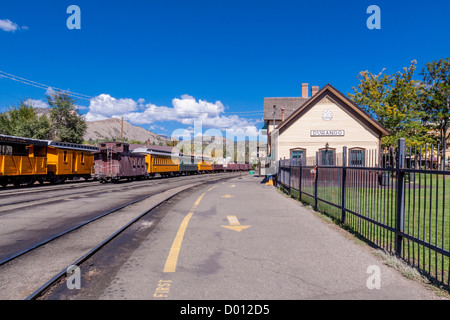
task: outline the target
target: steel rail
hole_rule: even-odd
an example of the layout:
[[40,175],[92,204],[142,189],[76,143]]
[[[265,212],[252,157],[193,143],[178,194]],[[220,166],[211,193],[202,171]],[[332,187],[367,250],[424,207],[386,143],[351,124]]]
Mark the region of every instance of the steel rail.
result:
[[[77,187],[72,187],[61,189],[56,188],[51,190],[46,189],[41,191],[36,190],[34,193],[49,192],[53,191],[66,190],[71,190],[69,191],[93,187],[94,187],[96,191],[81,191],[76,194],[83,194],[99,191],[104,192],[104,189],[99,189],[99,187],[92,184],[88,183],[84,185]],[[59,197],[75,196],[69,193],[55,196],[51,196],[44,198],[25,200],[18,201],[1,204],[0,208],[1,207],[17,205],[33,202],[50,199],[54,202],[56,197],[61,198]],[[137,183],[122,181],[126,187],[147,187],[153,184],[145,184],[150,182],[152,182],[156,179],[148,179],[150,180],[133,181]],[[108,184],[107,186],[112,186],[105,191],[115,191],[120,190],[125,186],[123,185],[117,187],[113,187],[118,185],[116,184]],[[187,176],[181,177],[181,175],[178,179],[187,180],[195,177]],[[0,213],[10,211],[10,209],[2,211],[0,209]],[[101,187],[100,188],[105,188],[105,184]],[[18,195],[28,195],[26,194],[22,194],[22,193]],[[24,206],[20,208],[25,208],[28,206]],[[167,179],[162,177],[159,179]]]

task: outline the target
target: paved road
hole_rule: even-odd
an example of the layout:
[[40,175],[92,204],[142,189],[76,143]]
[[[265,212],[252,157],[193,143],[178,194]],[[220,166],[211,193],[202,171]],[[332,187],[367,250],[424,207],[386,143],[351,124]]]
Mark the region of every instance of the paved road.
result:
[[[366,247],[351,240],[343,232],[328,224],[307,210],[299,203],[282,195],[274,188],[260,183],[260,178],[246,176],[201,187],[184,195],[161,208],[151,221],[144,221],[129,234],[101,254],[90,261],[83,277],[81,291],[58,290],[49,299],[152,299],[158,300],[177,299],[182,300],[249,299],[287,300],[308,299],[438,299],[433,292],[419,284],[402,276],[398,271],[388,267]],[[371,265],[380,270],[380,289],[369,289],[366,282],[372,274],[366,272]]]

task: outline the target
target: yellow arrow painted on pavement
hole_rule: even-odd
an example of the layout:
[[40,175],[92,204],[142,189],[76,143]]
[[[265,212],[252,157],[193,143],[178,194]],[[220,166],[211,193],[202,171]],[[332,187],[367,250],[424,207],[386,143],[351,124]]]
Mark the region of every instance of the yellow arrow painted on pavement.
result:
[[241,232],[241,231],[250,227],[250,225],[244,225],[246,226],[240,225],[240,224],[236,216],[227,216],[227,218],[230,224],[229,226],[221,226],[223,227],[234,231]]

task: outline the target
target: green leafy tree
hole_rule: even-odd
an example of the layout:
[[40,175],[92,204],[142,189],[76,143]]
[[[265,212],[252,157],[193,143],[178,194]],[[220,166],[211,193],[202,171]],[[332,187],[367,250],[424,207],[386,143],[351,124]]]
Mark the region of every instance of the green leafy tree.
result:
[[450,58],[446,58],[431,62],[426,64],[421,73],[423,77],[423,88],[421,98],[422,105],[425,115],[425,119],[435,134],[436,139],[443,147],[450,137],[449,129],[450,125]]
[[430,141],[430,137],[427,133],[429,129],[426,124],[425,117],[425,113],[421,108],[419,97],[421,90],[421,86],[419,82],[413,78],[416,67],[416,61],[412,61],[409,68],[404,67],[403,72],[398,72],[393,75],[385,74],[384,70],[378,74],[373,74],[368,71],[360,72],[358,79],[360,83],[357,87],[353,87],[355,94],[349,94],[350,99],[360,106],[377,120],[382,125],[391,132],[391,135],[382,138],[382,146],[396,146],[398,138],[405,138],[406,144],[410,146],[417,145]]
[[47,140],[52,138],[52,132],[49,119],[44,115],[38,116],[34,108],[23,101],[21,101],[18,107],[10,107],[6,113],[0,114],[0,133],[8,135]]
[[83,115],[79,115],[76,110],[75,100],[73,99],[66,93],[58,91],[46,97],[50,108],[50,117],[53,129],[53,134],[56,140],[74,143],[83,143],[83,136],[87,128],[87,125]]

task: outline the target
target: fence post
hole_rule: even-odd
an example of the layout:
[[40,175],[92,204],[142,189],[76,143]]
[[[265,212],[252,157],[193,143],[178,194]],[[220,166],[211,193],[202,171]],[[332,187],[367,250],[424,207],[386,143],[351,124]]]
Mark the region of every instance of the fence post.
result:
[[289,188],[289,195],[291,195],[291,159],[292,161],[291,157],[288,161],[289,161],[289,178],[288,176],[289,182],[288,184]]
[[277,180],[277,188],[278,186],[278,181],[282,182],[281,183],[281,184],[283,183],[282,179],[283,181],[282,177],[283,178],[281,174],[282,170],[281,172],[281,160],[282,159],[278,160],[278,165]]
[[319,167],[318,169],[319,159],[319,152],[316,152],[316,164],[315,179],[314,194],[314,198],[315,202],[314,209],[316,212],[318,209],[318,175]]
[[397,179],[397,190],[396,221],[396,236],[395,241],[396,255],[401,257],[403,250],[403,238],[401,234],[404,230],[403,231],[404,223],[404,184],[405,172],[402,170],[405,168],[406,156],[405,138],[400,138],[398,141],[398,159],[396,171]]
[[347,148],[345,145],[343,148],[343,158],[342,171],[343,169],[342,176],[342,197],[341,202],[342,208],[341,217],[341,221],[344,225],[346,221],[346,187],[347,159]]
[[303,167],[302,169],[303,165],[303,158],[300,158],[299,169],[299,201],[301,201],[302,197],[302,177]]
[[447,148],[446,144],[446,140],[444,138],[442,153],[442,169],[440,170],[444,171],[446,170],[445,161],[446,161],[445,156],[446,158],[446,148]]

